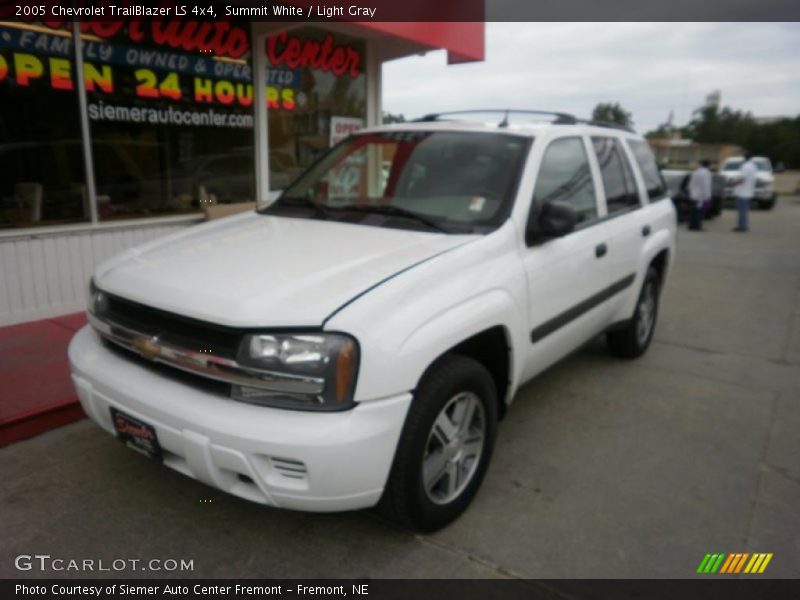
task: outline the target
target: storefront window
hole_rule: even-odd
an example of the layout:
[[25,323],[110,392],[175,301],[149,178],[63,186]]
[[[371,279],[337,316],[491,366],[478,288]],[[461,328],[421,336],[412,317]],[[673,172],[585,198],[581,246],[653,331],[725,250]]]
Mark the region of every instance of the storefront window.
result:
[[174,20],[123,23],[109,40],[86,44],[88,111],[90,121],[99,218],[103,220],[196,212],[206,205],[254,200],[254,180],[253,89],[248,28],[241,25]]
[[78,99],[72,55],[72,36],[66,29],[53,36],[36,24],[0,23],[0,229],[85,222],[90,218],[89,198],[86,185]]
[[267,78],[267,91],[269,135],[270,187],[274,190],[283,189],[324,152],[351,132],[364,126],[366,115],[366,46],[361,40],[312,28],[302,28],[284,32],[268,38],[266,47],[268,67]]

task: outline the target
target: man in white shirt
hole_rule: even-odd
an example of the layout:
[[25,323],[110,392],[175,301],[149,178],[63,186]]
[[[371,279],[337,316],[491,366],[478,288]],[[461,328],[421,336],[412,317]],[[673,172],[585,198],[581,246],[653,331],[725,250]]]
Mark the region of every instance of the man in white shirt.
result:
[[712,176],[709,168],[710,162],[707,160],[702,160],[699,167],[693,171],[690,177],[688,188],[690,200],[692,201],[690,221],[688,229],[694,231],[698,231],[702,230],[702,221],[704,214],[704,205],[711,200],[712,194]]
[[734,231],[741,232],[747,232],[749,229],[749,210],[752,199],[755,194],[756,183],[757,179],[758,167],[752,159],[752,154],[747,153],[745,162],[740,169],[740,177],[739,182],[735,189],[735,193],[738,212],[738,223]]

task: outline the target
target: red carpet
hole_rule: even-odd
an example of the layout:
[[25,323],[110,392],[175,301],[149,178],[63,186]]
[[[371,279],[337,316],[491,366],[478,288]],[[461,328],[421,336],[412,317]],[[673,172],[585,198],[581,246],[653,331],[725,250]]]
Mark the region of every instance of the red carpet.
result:
[[78,402],[70,377],[67,355],[67,346],[73,334],[87,322],[83,312],[59,317],[0,328],[0,447],[24,439],[77,420],[85,416]]

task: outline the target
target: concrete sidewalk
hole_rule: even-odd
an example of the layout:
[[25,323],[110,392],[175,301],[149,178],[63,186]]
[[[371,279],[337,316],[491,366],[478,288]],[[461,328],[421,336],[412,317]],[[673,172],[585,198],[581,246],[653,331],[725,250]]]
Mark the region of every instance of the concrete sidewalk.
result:
[[654,345],[641,361],[613,360],[598,341],[523,388],[500,426],[497,449],[483,488],[467,514],[446,529],[428,536],[402,530],[369,512],[322,515],[268,509],[219,493],[131,452],[86,420],[0,450],[4,479],[0,497],[0,576],[87,576],[76,572],[20,573],[13,568],[14,555],[40,553],[66,558],[181,558],[195,561],[192,573],[121,572],[127,576],[278,577],[621,577],[691,578],[706,552],[774,552],[766,577],[800,577],[800,233],[800,197],[782,197],[774,212],[753,212],[751,234],[732,234],[733,211],[708,224],[706,233],[680,233],[679,256],[665,293]]

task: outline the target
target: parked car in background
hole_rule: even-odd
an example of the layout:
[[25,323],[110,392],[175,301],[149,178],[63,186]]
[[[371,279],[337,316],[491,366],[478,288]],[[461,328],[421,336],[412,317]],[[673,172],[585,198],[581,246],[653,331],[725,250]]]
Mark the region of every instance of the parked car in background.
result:
[[[662,175],[668,187],[680,222],[688,220],[691,211],[692,203],[688,191],[688,187],[691,171],[680,169],[662,169]],[[704,204],[704,219],[712,219],[721,213],[724,199],[725,181],[720,174],[712,173],[712,199]]]
[[598,335],[605,334],[611,353],[630,360],[643,355],[653,338],[660,297],[675,253],[675,212],[647,142],[633,132],[557,114],[554,120],[509,126],[509,110],[490,123],[470,121],[459,115],[434,115],[417,122],[364,130],[334,147],[265,208],[189,228],[122,253],[97,267],[91,284],[87,324],[73,339],[68,349],[73,377],[83,409],[98,425],[133,448],[190,477],[240,497],[267,505],[310,511],[342,511],[378,505],[399,521],[423,530],[437,529],[463,513],[477,492],[492,455],[498,424],[519,386]]
[[[753,159],[758,169],[755,194],[753,201],[760,209],[773,209],[777,199],[772,165],[769,158],[762,156],[755,156]],[[745,157],[737,156],[726,159],[723,163],[720,172],[725,179],[725,198],[726,204],[733,204],[736,186],[741,180],[741,168],[745,161]]]

